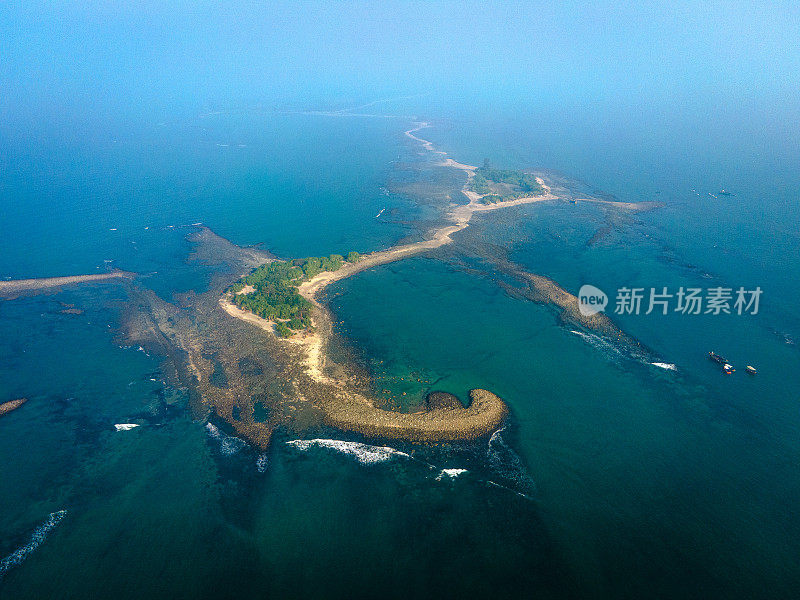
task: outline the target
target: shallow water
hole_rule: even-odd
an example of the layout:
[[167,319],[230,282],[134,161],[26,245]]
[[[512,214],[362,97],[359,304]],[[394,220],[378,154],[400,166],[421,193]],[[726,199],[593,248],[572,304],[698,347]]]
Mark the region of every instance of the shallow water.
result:
[[[651,148],[640,148],[641,170],[617,177],[631,159],[630,148],[593,160],[591,149],[554,145],[546,152],[523,135],[530,124],[452,119],[425,132],[459,161],[479,163],[485,155],[513,166],[551,166],[627,200],[663,199],[662,210],[623,217],[595,205],[544,203],[476,217],[452,248],[370,270],[330,287],[327,294],[340,334],[375,377],[375,389],[411,409],[430,391],[448,391],[466,400],[469,389],[482,386],[503,396],[513,411],[508,427],[493,439],[466,448],[401,446],[378,451],[346,437],[299,444],[279,435],[266,457],[188,416],[185,393],[170,386],[158,358],[114,342],[126,293],[112,284],[0,302],[0,400],[26,396],[30,402],[0,420],[0,560],[26,545],[51,512],[69,511],[37,548],[0,578],[0,597],[217,597],[221,595],[359,597],[383,588],[385,595],[534,595],[546,597],[754,597],[765,589],[787,598],[799,584],[800,523],[790,508],[800,489],[797,404],[798,326],[791,299],[798,284],[785,275],[797,259],[792,213],[778,190],[746,187],[751,178],[709,165],[706,156],[688,156],[664,175]],[[407,194],[441,183],[445,176],[416,171],[424,157],[402,137],[406,121],[239,113],[80,137],[11,141],[0,189],[8,234],[0,240],[0,276],[14,277],[93,272],[110,260],[118,267],[149,274],[142,282],[169,300],[173,292],[204,288],[212,270],[186,261],[188,224],[201,221],[238,244],[262,243],[280,257],[384,248],[407,236],[421,236],[438,214],[437,204]],[[765,290],[761,314],[751,317],[628,316],[615,321],[675,371],[636,361],[560,318],[556,310],[512,293],[521,284],[497,268],[498,257],[553,279],[573,293],[585,282],[608,291],[625,286],[761,285]],[[691,190],[715,191],[724,186],[737,191],[725,206],[701,203]],[[738,366],[737,374],[725,378],[704,355],[715,348]],[[778,221],[788,230],[781,243],[771,247],[767,230]],[[62,302],[86,310],[82,315],[62,314]],[[760,367],[756,379],[743,374],[749,361]],[[116,433],[115,422],[142,426]],[[569,180],[576,192],[592,187]],[[445,469],[467,469],[454,478]]]

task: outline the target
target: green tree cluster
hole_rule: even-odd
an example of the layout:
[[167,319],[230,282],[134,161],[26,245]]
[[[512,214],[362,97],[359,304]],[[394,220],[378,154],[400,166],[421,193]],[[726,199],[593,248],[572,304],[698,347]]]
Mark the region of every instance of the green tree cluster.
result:
[[491,191],[488,180],[484,176],[477,171],[472,180],[471,185],[472,191],[479,194],[487,194]]
[[[493,203],[543,193],[543,189],[536,179],[535,175],[516,170],[500,169],[492,168],[487,158],[483,166],[477,169],[471,183],[471,190],[482,195],[492,193],[490,182],[513,185],[519,190],[505,195],[494,194],[483,199],[483,203]],[[496,201],[495,196],[501,199]]]
[[[230,287],[236,305],[268,320],[276,321],[276,334],[281,337],[289,337],[299,330],[311,328],[311,314],[312,304],[298,293],[298,285],[324,271],[336,271],[344,265],[344,256],[333,254],[327,257],[311,257],[286,261],[276,261],[262,265]],[[354,262],[361,256],[354,252],[348,254],[349,262]],[[247,294],[241,293],[245,286],[252,286],[255,290]],[[349,259],[354,255],[354,260]]]

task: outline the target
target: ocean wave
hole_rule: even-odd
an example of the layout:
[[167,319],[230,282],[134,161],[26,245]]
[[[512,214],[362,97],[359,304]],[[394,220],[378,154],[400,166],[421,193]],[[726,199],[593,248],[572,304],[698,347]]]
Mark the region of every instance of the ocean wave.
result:
[[228,435],[218,429],[218,428],[210,422],[206,424],[206,429],[210,437],[218,441],[220,451],[223,455],[228,456],[232,455],[240,451],[247,445],[246,442],[237,437]]
[[0,580],[9,569],[22,563],[27,557],[31,553],[37,549],[44,541],[48,535],[63,519],[67,515],[67,510],[60,510],[50,514],[47,520],[34,529],[28,542],[0,561]]
[[610,342],[597,334],[589,333],[576,330],[570,330],[570,332],[580,337],[590,345],[608,355],[623,355],[620,349]]
[[256,468],[259,473],[265,473],[268,467],[269,462],[267,453],[262,453],[257,456],[256,462]]
[[307,451],[313,447],[330,449],[354,458],[360,463],[364,465],[374,464],[386,462],[395,457],[412,458],[406,453],[390,447],[383,447],[368,445],[363,443],[329,439],[314,439],[310,440],[293,440],[285,443],[301,451]]
[[115,430],[119,432],[120,431],[127,431],[131,430],[140,426],[139,424],[129,423],[117,423],[119,424],[114,424]]
[[655,362],[651,362],[650,364],[659,368],[665,369],[666,370],[677,371],[677,367],[675,364],[669,363]]
[[436,481],[440,481],[446,476],[451,479],[454,479],[467,472],[467,469],[453,468],[448,469],[442,469],[435,479]]
[[502,437],[505,425],[492,434],[487,445],[487,457],[489,464],[496,473],[506,480],[513,483],[518,489],[513,491],[524,496],[528,493],[532,493],[535,489],[535,482],[528,472],[521,458]]
[[519,491],[493,481],[487,479],[486,483],[491,486],[510,492],[525,499],[529,500],[533,500],[532,496],[526,494]]
[[620,358],[625,358],[645,364],[652,364],[657,366],[666,365],[669,363],[653,362],[654,356],[646,350],[640,347],[631,344],[621,343],[617,343],[602,336],[592,333],[575,330],[570,330],[570,332],[580,337],[590,345],[601,352],[607,358],[615,362]]

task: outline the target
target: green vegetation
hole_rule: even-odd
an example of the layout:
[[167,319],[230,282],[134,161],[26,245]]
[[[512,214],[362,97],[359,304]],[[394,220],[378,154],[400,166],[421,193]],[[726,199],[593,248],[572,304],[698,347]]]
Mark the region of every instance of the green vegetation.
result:
[[[326,271],[335,271],[342,267],[345,261],[341,255],[333,254],[327,257],[312,257],[287,261],[275,261],[261,266],[239,281],[233,284],[229,290],[232,294],[236,305],[266,319],[276,322],[276,332],[279,337],[289,337],[299,330],[311,328],[311,314],[312,304],[300,295],[297,288],[304,281]],[[354,262],[361,257],[357,252],[350,252],[348,256],[348,262]],[[255,289],[247,294],[241,293],[247,285]]]
[[544,190],[534,175],[517,170],[497,169],[491,167],[487,158],[482,167],[477,169],[471,183],[471,191],[484,196],[481,201],[488,204],[541,194]]
[[488,194],[491,190],[489,184],[489,182],[483,174],[481,173],[482,169],[478,169],[475,174],[472,180],[471,184],[471,188],[475,193],[482,194]]

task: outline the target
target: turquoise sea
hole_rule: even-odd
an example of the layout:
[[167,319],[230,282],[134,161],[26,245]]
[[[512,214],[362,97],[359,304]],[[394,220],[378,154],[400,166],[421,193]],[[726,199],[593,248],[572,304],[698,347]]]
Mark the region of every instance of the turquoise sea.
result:
[[[576,195],[605,194],[623,201],[660,201],[660,209],[631,215],[589,203],[543,203],[479,215],[451,248],[367,271],[330,287],[327,296],[342,338],[375,377],[376,388],[410,408],[432,389],[465,395],[474,386],[496,391],[511,407],[510,423],[496,437],[464,448],[400,448],[414,454],[368,465],[324,447],[300,451],[278,435],[264,465],[253,450],[190,419],[184,392],[166,385],[160,357],[118,344],[117,330],[126,295],[116,285],[70,288],[59,294],[0,301],[0,402],[26,396],[30,402],[0,419],[0,561],[0,598],[369,597],[792,598],[800,587],[800,521],[793,506],[800,492],[800,321],[795,306],[800,294],[800,220],[796,142],[774,130],[754,132],[731,116],[726,128],[645,115],[636,127],[619,115],[589,114],[576,121],[513,106],[494,111],[397,103],[385,113],[420,116],[434,125],[419,134],[462,163],[541,169]],[[0,277],[15,278],[98,272],[110,265],[147,275],[141,281],[163,296],[206,287],[210,270],[187,261],[191,223],[201,222],[236,244],[261,244],[279,257],[375,250],[424,235],[442,208],[414,184],[433,176],[423,150],[403,135],[412,119],[332,116],[241,110],[133,124],[72,124],[62,130],[5,131],[0,162]],[[554,307],[529,301],[499,265],[502,258],[555,281],[574,294],[586,282],[614,295],[618,287],[762,287],[758,315],[613,315],[616,323],[671,369],[659,368],[561,319]],[[734,361],[738,372],[726,378],[705,355],[713,349]],[[118,433],[112,425],[137,420],[143,426]],[[757,377],[744,374],[746,363],[758,366]],[[442,469],[468,469],[452,479]]]

